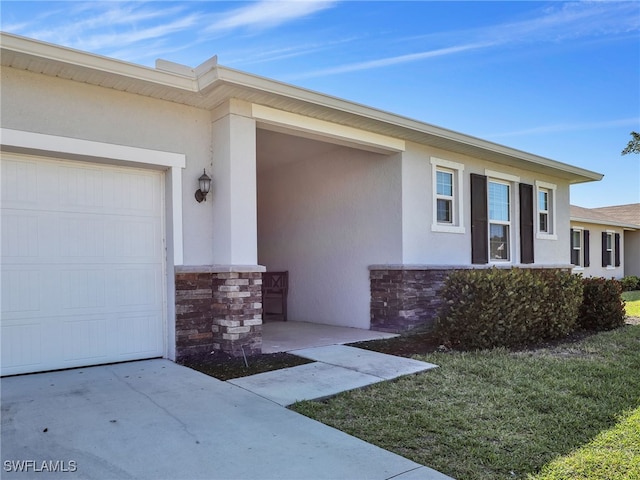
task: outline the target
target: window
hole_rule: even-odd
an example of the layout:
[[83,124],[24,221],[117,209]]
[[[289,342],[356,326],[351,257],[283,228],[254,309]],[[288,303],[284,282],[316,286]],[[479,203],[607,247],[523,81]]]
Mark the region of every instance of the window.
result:
[[442,223],[451,224],[453,220],[453,173],[437,169],[436,173],[437,185],[436,191],[437,213],[437,222]]
[[538,231],[537,238],[544,239],[557,239],[555,227],[555,199],[557,186],[546,182],[536,181],[537,199],[538,227]]
[[606,262],[606,266],[610,267],[613,266],[613,234],[608,232],[606,235],[605,244],[605,250],[604,250]]
[[602,267],[609,268],[609,269],[621,266],[621,238],[620,234],[608,230],[602,233]]
[[542,233],[550,233],[549,230],[549,191],[545,189],[540,189],[538,192],[539,223],[539,231]]
[[[471,173],[470,178],[471,208],[471,260],[473,264],[486,264],[490,262],[509,262],[517,257],[513,250],[517,246],[514,239],[519,237],[523,240],[522,230],[528,232],[526,241],[520,242],[521,263],[533,263],[534,200],[533,185],[520,184],[520,177],[489,170],[485,170],[485,175]],[[528,210],[524,224],[520,226],[520,230],[512,223],[515,215],[514,205],[519,204],[514,196],[514,188],[518,191],[520,202],[520,209]],[[524,215],[521,210],[520,214],[521,220]],[[515,188],[516,183],[522,188]]]
[[491,260],[498,261],[506,261],[510,260],[510,231],[511,227],[510,198],[510,184],[494,180],[490,180],[488,186],[489,231],[489,256]]
[[589,267],[589,231],[579,227],[571,228],[571,263],[579,269],[586,267]]
[[573,229],[572,232],[572,242],[571,261],[573,265],[578,266],[582,266],[582,234],[581,230]]
[[436,158],[431,158],[433,185],[433,210],[432,231],[454,233],[465,233],[465,229],[462,224],[463,220],[463,203],[462,173],[464,169],[463,165],[458,163]]

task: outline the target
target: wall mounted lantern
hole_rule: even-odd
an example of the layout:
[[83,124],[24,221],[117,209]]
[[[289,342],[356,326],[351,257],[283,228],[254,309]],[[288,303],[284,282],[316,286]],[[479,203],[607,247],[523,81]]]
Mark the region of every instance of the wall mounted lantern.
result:
[[203,174],[198,178],[199,185],[199,189],[195,193],[195,197],[198,202],[206,201],[206,197],[210,190],[211,186],[211,178],[206,174],[206,170],[203,170]]

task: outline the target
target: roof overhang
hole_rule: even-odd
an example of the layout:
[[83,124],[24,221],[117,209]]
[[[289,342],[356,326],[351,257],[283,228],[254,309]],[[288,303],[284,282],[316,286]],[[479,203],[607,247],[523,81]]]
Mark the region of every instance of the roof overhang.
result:
[[25,70],[205,109],[213,109],[232,98],[329,123],[343,125],[356,130],[370,132],[374,135],[423,144],[484,160],[563,178],[572,184],[601,180],[603,175],[598,173],[460,133],[334,97],[221,66],[213,58],[194,69],[160,60],[155,69],[42,42],[6,33],[0,33],[0,59],[3,66]]
[[624,223],[618,222],[611,220],[612,221],[607,220],[576,216],[570,216],[570,222],[583,223],[615,227],[620,228],[624,230],[633,231],[640,230],[640,226],[638,225]]

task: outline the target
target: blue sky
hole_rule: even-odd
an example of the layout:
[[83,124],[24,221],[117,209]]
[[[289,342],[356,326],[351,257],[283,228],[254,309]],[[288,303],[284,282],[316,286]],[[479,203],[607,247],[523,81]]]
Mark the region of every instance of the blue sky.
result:
[[620,156],[633,131],[640,131],[640,1],[533,2],[335,1],[176,2],[64,1],[1,1],[1,30],[152,67],[157,57],[194,67],[216,54],[220,64],[357,102],[605,174],[604,181],[572,187],[572,203],[592,207],[640,202],[640,155]]

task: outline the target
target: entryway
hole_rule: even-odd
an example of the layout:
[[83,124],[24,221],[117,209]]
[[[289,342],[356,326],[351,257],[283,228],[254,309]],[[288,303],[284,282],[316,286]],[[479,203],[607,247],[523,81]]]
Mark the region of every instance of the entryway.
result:
[[284,322],[278,321],[264,323],[262,327],[262,354],[282,352],[331,345],[339,345],[364,341],[396,337],[396,334],[375,331],[362,329],[305,322],[291,321]]

